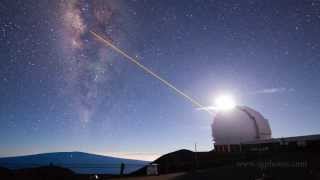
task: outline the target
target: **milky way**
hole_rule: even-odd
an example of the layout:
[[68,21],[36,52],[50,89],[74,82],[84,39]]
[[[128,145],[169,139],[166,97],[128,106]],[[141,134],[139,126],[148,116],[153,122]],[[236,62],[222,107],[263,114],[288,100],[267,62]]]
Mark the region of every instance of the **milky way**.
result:
[[74,0],[72,1],[61,1],[60,3],[62,23],[63,25],[63,38],[62,40],[66,49],[64,49],[66,56],[64,64],[65,66],[65,79],[69,85],[66,89],[74,99],[74,106],[78,112],[80,121],[85,123],[90,121],[100,100],[99,94],[107,93],[107,89],[102,89],[101,86],[111,79],[108,70],[112,64],[113,59],[107,49],[94,42],[88,33],[91,28],[102,33],[109,39],[116,38],[121,34],[121,30],[115,28],[114,24],[121,15],[117,9],[118,4],[113,1],[80,1]]
[[264,1],[258,0],[128,0],[0,0],[0,156],[28,154],[57,151],[82,151],[94,153],[121,152],[128,154],[140,152],[165,154],[177,149],[193,149],[196,141],[200,151],[212,150],[211,124],[213,118],[202,111],[194,110],[189,103],[149,76],[109,48],[105,47],[90,34],[90,30],[94,31],[123,50],[151,70],[206,106],[211,106],[215,97],[220,94],[232,93],[239,104],[251,107],[262,113],[270,122],[274,137],[284,137],[319,133],[320,125],[319,116],[320,92],[320,0],[305,1],[299,0]]

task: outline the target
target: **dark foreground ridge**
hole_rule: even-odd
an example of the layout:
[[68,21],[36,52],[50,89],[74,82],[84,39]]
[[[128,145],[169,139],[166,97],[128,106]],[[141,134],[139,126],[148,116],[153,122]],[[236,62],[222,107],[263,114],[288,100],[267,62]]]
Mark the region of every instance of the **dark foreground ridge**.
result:
[[36,180],[45,179],[49,180],[60,179],[62,180],[73,179],[75,175],[71,170],[64,168],[52,166],[46,166],[44,167],[32,168],[16,170],[10,170],[5,168],[1,168],[0,171],[0,179],[7,180],[11,180],[9,179],[16,180],[20,179],[23,180]]
[[[186,150],[181,150],[164,155],[153,162],[154,163],[158,164],[159,174],[164,174],[182,172],[186,172],[182,175],[174,178],[175,179],[228,179],[232,180],[236,178],[237,179],[298,179],[320,179],[320,152],[318,149],[310,150],[302,150],[287,151],[275,152],[216,152],[212,151],[208,152],[194,152]],[[145,167],[131,174],[133,176],[142,176],[146,174],[147,167]]]
[[42,166],[44,167],[30,168],[15,170],[11,170],[4,168],[0,168],[0,179],[3,180],[82,180],[101,179],[108,179],[117,176],[110,174],[98,174],[100,175],[92,174],[77,174],[70,170],[69,169],[56,166]]
[[[175,180],[186,179],[201,179],[205,180],[214,179],[241,180],[254,179],[252,180],[281,179],[299,180],[302,179],[314,180],[312,179],[320,180],[320,152],[317,150],[298,150],[292,151],[270,152],[216,152],[212,151],[208,152],[194,152],[187,150],[180,150],[164,155],[151,163],[157,163],[160,176],[152,176],[147,179],[171,179]],[[79,180],[90,179],[127,179],[136,178],[145,179],[147,167],[144,167],[128,175],[94,174],[78,174],[66,168],[62,168],[53,165],[34,168],[30,168],[15,170],[11,170],[4,168],[0,168],[0,179],[14,180],[19,179],[23,180],[28,179],[36,180],[71,179]],[[184,172],[171,178],[162,178],[167,177],[162,175],[180,172]]]

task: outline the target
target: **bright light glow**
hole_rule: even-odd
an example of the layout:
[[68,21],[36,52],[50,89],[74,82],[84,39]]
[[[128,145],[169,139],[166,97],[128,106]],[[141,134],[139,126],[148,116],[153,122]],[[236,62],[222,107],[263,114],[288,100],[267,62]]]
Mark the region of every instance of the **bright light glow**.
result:
[[218,110],[229,110],[233,109],[236,105],[235,101],[233,97],[229,95],[220,95],[222,96],[218,96],[215,100],[215,105]]

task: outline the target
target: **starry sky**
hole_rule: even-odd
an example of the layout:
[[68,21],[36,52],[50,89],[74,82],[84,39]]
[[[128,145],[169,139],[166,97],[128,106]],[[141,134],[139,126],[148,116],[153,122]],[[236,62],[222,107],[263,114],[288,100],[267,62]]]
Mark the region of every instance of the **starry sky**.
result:
[[201,152],[213,149],[210,124],[214,118],[207,113],[197,109],[188,101],[152,77],[94,38],[88,31],[94,30],[183,91],[205,105],[211,106],[215,97],[223,92],[233,94],[238,104],[249,106],[259,111],[269,120],[273,133],[273,137],[283,137],[320,133],[319,111],[320,103],[320,0],[273,0],[269,1],[251,0],[187,0],[76,0],[63,1],[37,0],[32,1],[14,0],[2,0],[0,6],[0,156],[5,156],[60,151],[82,151],[131,158],[151,160],[165,153],[184,148],[192,150],[195,142]]

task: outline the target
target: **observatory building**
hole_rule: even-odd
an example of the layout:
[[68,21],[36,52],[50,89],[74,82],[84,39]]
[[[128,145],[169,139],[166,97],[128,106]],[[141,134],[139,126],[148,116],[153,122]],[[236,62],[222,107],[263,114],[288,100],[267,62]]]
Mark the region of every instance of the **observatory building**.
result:
[[256,111],[251,108],[244,106],[236,106],[234,109],[226,111],[219,111],[216,115],[213,122],[212,127],[212,134],[214,142],[215,151],[226,152],[241,151],[241,144],[254,141],[266,140],[271,138],[271,129],[268,120],[263,117],[260,113]]

